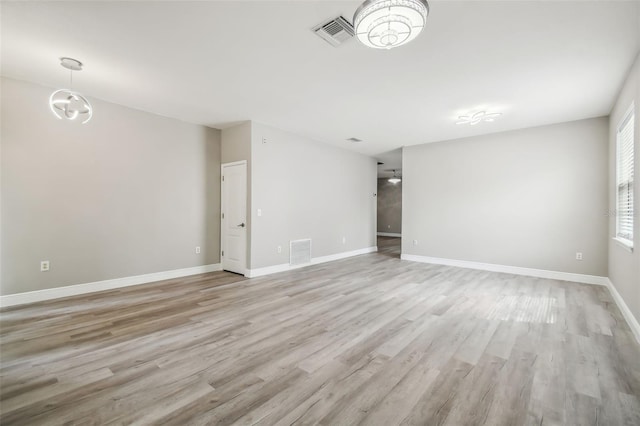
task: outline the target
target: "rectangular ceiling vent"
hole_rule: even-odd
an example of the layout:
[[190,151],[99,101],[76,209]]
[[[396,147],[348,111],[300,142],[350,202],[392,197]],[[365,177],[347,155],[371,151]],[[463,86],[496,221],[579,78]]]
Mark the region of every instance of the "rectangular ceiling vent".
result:
[[354,30],[352,25],[342,16],[339,16],[321,24],[313,28],[313,31],[320,37],[333,46],[336,47],[349,40],[354,36]]
[[311,239],[303,239],[301,240],[290,241],[290,265],[300,265],[307,264],[311,263]]

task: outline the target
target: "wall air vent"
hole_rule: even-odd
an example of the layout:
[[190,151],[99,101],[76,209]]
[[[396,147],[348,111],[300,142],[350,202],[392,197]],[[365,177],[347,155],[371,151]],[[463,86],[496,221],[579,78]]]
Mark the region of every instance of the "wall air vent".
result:
[[290,265],[300,265],[307,264],[311,263],[311,239],[303,239],[301,240],[290,241]]
[[313,28],[313,30],[317,35],[330,44],[335,47],[339,46],[353,37],[354,33],[353,27],[343,16],[339,16]]

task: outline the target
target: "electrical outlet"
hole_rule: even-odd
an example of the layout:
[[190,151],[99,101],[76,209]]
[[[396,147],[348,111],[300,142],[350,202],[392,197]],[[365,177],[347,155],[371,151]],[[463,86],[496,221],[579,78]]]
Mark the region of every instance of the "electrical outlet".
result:
[[47,259],[46,261],[41,261],[40,266],[40,271],[42,272],[46,272],[50,270],[50,263]]
[[267,143],[267,139],[266,137],[262,137],[262,143],[265,144]]
[[576,260],[582,261],[583,259],[583,253],[581,252],[576,252]]
[[281,254],[282,252],[282,248],[281,246],[277,246],[277,253]]
[[417,246],[418,244],[418,240],[413,239],[415,240],[413,240],[413,245]]
[[196,254],[200,254],[201,253],[201,249],[198,245],[198,247],[195,247],[195,252]]
[[392,226],[388,225],[388,229],[390,229],[390,227]]
[[346,238],[344,235],[342,238],[342,244],[346,244]]
[[260,217],[262,216],[262,209],[258,208],[257,211],[257,216]]

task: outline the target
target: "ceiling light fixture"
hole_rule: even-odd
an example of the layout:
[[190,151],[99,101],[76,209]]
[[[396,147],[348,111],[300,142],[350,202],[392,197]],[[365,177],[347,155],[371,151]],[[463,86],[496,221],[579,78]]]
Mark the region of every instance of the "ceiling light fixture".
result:
[[461,124],[466,124],[475,125],[481,122],[493,122],[498,117],[502,115],[502,113],[491,113],[484,111],[479,111],[472,114],[459,116],[456,124],[460,125]]
[[357,9],[354,15],[354,28],[357,38],[365,45],[372,48],[389,49],[405,44],[416,38],[424,28],[429,11],[429,6],[426,0],[367,0]]
[[397,177],[396,170],[393,170],[393,177],[389,179],[388,178],[388,183],[389,182],[395,185],[396,184],[400,182],[401,182],[401,178]]
[[65,57],[60,58],[62,68],[63,67],[70,70],[70,89],[60,89],[53,92],[50,97],[49,102],[50,109],[58,119],[74,120],[79,117],[84,119],[81,124],[87,123],[92,117],[92,108],[88,100],[81,94],[72,90],[72,75],[73,71],[81,71],[83,65],[79,60]]

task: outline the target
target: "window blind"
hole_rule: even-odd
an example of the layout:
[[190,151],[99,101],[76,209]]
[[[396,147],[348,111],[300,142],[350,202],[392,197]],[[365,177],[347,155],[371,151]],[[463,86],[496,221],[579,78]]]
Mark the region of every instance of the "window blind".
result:
[[633,194],[634,192],[634,106],[632,105],[619,127],[617,133],[617,163],[616,167],[617,171],[617,207],[616,236],[633,243],[634,212],[633,210],[634,200]]

